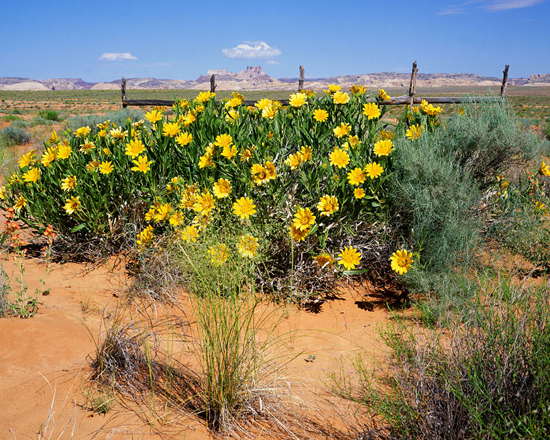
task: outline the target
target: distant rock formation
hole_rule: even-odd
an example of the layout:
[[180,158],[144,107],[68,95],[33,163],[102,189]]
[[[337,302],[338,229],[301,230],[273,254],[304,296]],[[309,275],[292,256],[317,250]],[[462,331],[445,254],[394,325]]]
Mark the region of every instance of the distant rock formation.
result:
[[237,73],[230,72],[225,69],[212,70],[208,70],[206,75],[202,75],[196,80],[198,83],[209,82],[212,75],[215,74],[216,82],[246,80],[267,81],[274,80],[263,71],[261,65],[257,66],[247,66],[245,71],[241,71]]
[[[293,91],[297,89],[298,78],[288,78],[276,79],[272,78],[263,71],[261,65],[256,66],[248,66],[238,73],[230,72],[225,69],[208,70],[206,75],[201,75],[198,79],[189,81],[151,78],[127,78],[127,89],[191,89],[202,90],[209,89],[210,76],[215,75],[217,90],[233,90],[237,91],[256,90],[282,90]],[[305,78],[305,88],[315,90],[326,89],[329,84],[338,84],[345,90],[355,84],[362,84],[368,88],[401,88],[408,87],[410,77],[410,73],[381,72],[377,73],[354,75],[347,75],[325,78]],[[115,90],[120,88],[120,79],[109,82],[90,83],[78,78],[37,80],[26,78],[7,77],[0,79],[0,90],[29,90],[33,91],[50,90],[74,90],[81,89],[104,90]],[[492,77],[485,77],[477,74],[419,73],[417,79],[417,87],[482,86],[498,86],[502,83],[500,78]],[[550,74],[533,74],[528,78],[508,78],[508,84],[512,86],[550,86]]]

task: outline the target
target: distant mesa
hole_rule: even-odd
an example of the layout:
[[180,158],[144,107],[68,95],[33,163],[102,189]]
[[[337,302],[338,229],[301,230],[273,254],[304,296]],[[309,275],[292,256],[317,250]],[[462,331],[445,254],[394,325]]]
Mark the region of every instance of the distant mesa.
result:
[[[201,76],[195,80],[181,80],[146,78],[127,78],[127,89],[191,89],[202,90],[209,89],[210,76],[215,75],[217,90],[283,90],[292,91],[296,90],[298,78],[284,78],[278,79],[272,78],[262,70],[262,65],[249,66],[237,73],[228,71],[224,69],[208,70],[206,74]],[[120,78],[109,82],[90,83],[80,78],[62,78],[39,80],[27,78],[5,77],[0,79],[0,90],[21,90],[36,91],[59,90],[80,90],[84,89],[99,90],[116,90],[120,88]],[[325,78],[306,78],[305,83],[306,88],[315,90],[326,89],[329,84],[338,84],[344,89],[348,88],[355,84],[362,84],[369,88],[383,87],[388,88],[402,88],[408,86],[410,73],[383,72],[357,75],[347,75]],[[479,86],[500,86],[501,78],[461,73],[419,73],[417,79],[417,87]],[[508,78],[508,84],[518,86],[550,86],[550,73],[546,74],[534,74],[526,78]]]

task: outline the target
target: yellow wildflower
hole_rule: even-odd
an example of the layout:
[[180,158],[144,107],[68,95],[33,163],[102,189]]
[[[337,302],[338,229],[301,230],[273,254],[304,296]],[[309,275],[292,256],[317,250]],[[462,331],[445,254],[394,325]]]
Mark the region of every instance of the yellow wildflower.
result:
[[342,123],[337,127],[332,130],[337,138],[341,138],[345,136],[351,131],[351,125],[346,123]]
[[211,193],[207,191],[203,194],[199,195],[196,199],[196,202],[194,203],[193,210],[198,213],[206,214],[213,210],[215,206],[215,200]]
[[363,105],[363,114],[370,120],[375,119],[380,117],[381,113],[380,108],[374,103],[368,103]]
[[315,109],[313,113],[313,118],[318,122],[323,122],[327,120],[329,116],[327,111],[322,109]]
[[183,214],[180,211],[176,210],[174,214],[170,215],[169,220],[169,224],[176,227],[182,224],[184,220]]
[[401,275],[407,272],[411,267],[413,262],[412,257],[412,253],[405,250],[396,250],[390,258],[391,264],[391,268],[396,272]]
[[217,266],[221,266],[227,261],[228,257],[228,250],[225,244],[222,243],[217,245],[209,247],[208,251],[207,251],[211,258],[210,261]]
[[315,257],[314,258],[320,269],[321,268],[329,268],[333,266],[334,260],[332,256],[328,254],[322,254]]
[[550,176],[550,169],[547,164],[543,161],[541,166],[540,171],[542,174],[546,176]]
[[357,199],[361,199],[366,196],[364,189],[362,188],[356,188],[354,191],[354,197]]
[[302,146],[300,151],[301,157],[302,155],[301,161],[304,163],[308,161],[311,157],[312,153],[312,148],[309,146]]
[[70,175],[64,179],[62,179],[62,182],[61,189],[65,191],[68,191],[76,187],[77,183],[76,180],[76,176]]
[[339,209],[339,204],[337,198],[333,196],[325,195],[321,197],[321,198],[318,204],[317,203],[317,208],[320,212],[320,216],[330,216]]
[[18,162],[20,168],[23,168],[29,166],[32,162],[35,154],[34,150],[31,150],[31,151],[21,156],[21,157]]
[[214,195],[219,199],[224,198],[229,196],[231,192],[231,184],[228,180],[221,178],[214,184],[213,189]]
[[155,221],[160,222],[165,221],[168,217],[172,210],[171,203],[168,203],[164,204],[159,204],[156,208],[154,219]]
[[313,214],[309,208],[303,208],[299,207],[294,217],[293,224],[296,228],[303,230],[310,229],[315,222],[316,217]]
[[365,181],[366,177],[365,173],[364,172],[361,168],[356,167],[356,168],[350,171],[347,176],[349,183],[354,186],[357,186],[361,184]]
[[212,98],[215,97],[216,94],[209,91],[203,91],[205,92],[200,92],[197,96],[194,101],[201,103],[204,103],[208,101]]
[[215,141],[214,144],[222,148],[227,147],[229,147],[233,142],[232,136],[228,134],[222,134],[217,136]]
[[238,97],[233,97],[225,104],[225,108],[232,108],[237,107],[242,104],[243,100]]
[[163,118],[163,114],[157,110],[155,109],[145,115],[146,119],[151,123],[154,124],[159,121]]
[[384,171],[383,167],[379,164],[377,162],[374,162],[367,164],[365,168],[365,172],[369,178],[373,179],[379,177]]
[[196,113],[194,110],[189,112],[184,116],[183,122],[186,127],[190,125],[194,122],[196,121]]
[[60,142],[59,141],[59,139],[57,135],[56,131],[53,131],[50,136],[48,143],[52,144]]
[[131,161],[136,165],[130,169],[132,171],[146,173],[150,170],[150,165],[154,162],[152,161],[148,161],[148,158],[145,154],[144,156],[140,156],[135,160]]
[[49,148],[45,150],[42,154],[41,158],[41,162],[45,167],[49,167],[52,162],[56,159],[57,153],[57,148],[55,147],[49,147]]
[[81,204],[78,196],[74,197],[72,197],[66,200],[66,202],[64,206],[64,208],[68,215],[72,215],[73,214],[80,209]]
[[272,106],[273,101],[269,99],[265,98],[257,102],[255,105],[258,109],[262,110],[262,111],[267,109]]
[[199,168],[204,169],[202,168],[209,167],[215,167],[215,164],[212,159],[212,154],[207,153],[199,158]]
[[251,172],[253,181],[258,185],[260,185],[269,180],[268,177],[266,168],[260,164],[253,164],[251,168]]
[[274,105],[270,105],[270,106],[263,110],[262,111],[262,118],[267,119],[273,119],[277,113],[279,108]]
[[121,127],[117,127],[119,128],[109,130],[109,134],[115,139],[122,139],[127,136],[128,132],[126,131],[122,131],[122,129]]
[[285,161],[285,165],[286,164],[293,170],[297,168],[302,162],[303,157],[301,153],[299,152],[289,156]]
[[77,129],[73,134],[77,137],[79,138],[88,136],[91,130],[89,127],[85,126]]
[[20,196],[16,202],[14,208],[16,211],[20,211],[23,207],[27,205],[27,200],[22,196]]
[[361,95],[365,93],[366,93],[366,88],[362,85],[355,85],[351,87],[350,90],[354,95]]
[[95,149],[96,147],[94,143],[92,142],[87,142],[81,145],[80,146],[80,151],[83,152],[88,152],[92,149]]
[[40,177],[41,173],[40,169],[36,168],[30,168],[28,172],[23,174],[23,180],[27,182],[32,183],[36,182]]
[[295,241],[301,241],[305,240],[306,236],[309,234],[310,230],[309,228],[304,230],[300,229],[293,225],[291,225],[289,229],[289,231],[291,238]]
[[246,258],[252,258],[256,255],[258,246],[258,239],[248,234],[240,237],[239,240],[239,244],[237,245],[237,249],[240,255]]
[[416,140],[422,135],[425,130],[424,126],[423,125],[415,124],[417,125],[412,125],[406,132],[406,137],[411,140]]
[[275,165],[271,162],[269,161],[264,163],[264,167],[266,168],[267,172],[267,176],[268,180],[270,180],[276,178],[276,170]]
[[145,151],[145,147],[141,140],[137,139],[133,139],[128,143],[126,145],[126,149],[125,154],[129,156],[133,159],[134,159],[139,156],[139,155]]
[[164,136],[173,138],[174,137],[179,133],[181,129],[179,125],[176,123],[171,122],[163,125],[163,127],[162,131]]
[[345,104],[349,102],[350,98],[348,94],[340,91],[338,91],[332,95],[333,101],[334,103],[339,104]]
[[252,199],[247,197],[242,197],[233,204],[233,213],[242,219],[248,219],[252,215],[256,214],[255,206]]
[[98,168],[100,173],[105,174],[105,175],[110,174],[113,170],[114,168],[111,161],[105,161],[101,163]]
[[337,148],[335,148],[333,152],[330,155],[330,164],[339,168],[344,168],[348,165],[350,160],[349,156],[344,150]]
[[96,126],[101,130],[105,130],[109,127],[110,123],[110,120],[107,120],[102,123],[97,124]]
[[348,248],[344,247],[344,248],[338,256],[340,259],[337,264],[343,265],[347,270],[352,270],[359,264],[361,259],[361,255],[358,250],[350,246]]
[[180,230],[180,236],[182,240],[189,242],[191,241],[196,242],[196,240],[199,235],[199,231],[196,226],[192,225],[185,227],[181,232]]
[[241,157],[241,161],[244,162],[248,161],[249,159],[253,157],[253,153],[254,149],[252,148],[248,148],[240,155]]
[[360,144],[361,143],[359,140],[358,135],[353,135],[355,136],[349,136],[348,141],[350,146],[353,148]]
[[392,152],[394,151],[393,144],[391,140],[381,140],[377,142],[376,142],[373,150],[374,154],[380,157],[383,156],[387,156]]
[[221,154],[221,155],[228,159],[232,159],[238,152],[237,148],[233,145],[223,147]]
[[390,96],[384,89],[380,88],[379,89],[379,95],[381,100],[384,101],[391,101],[391,97]]
[[149,226],[139,233],[137,238],[136,243],[138,247],[138,250],[142,250],[144,246],[151,242],[154,236],[153,229],[153,228],[150,224]]
[[307,103],[307,95],[304,93],[296,93],[291,95],[290,94],[289,104],[293,107],[295,108],[299,108],[303,106],[303,105]]
[[94,171],[99,167],[100,163],[97,161],[91,161],[86,165],[86,169],[89,171]]
[[67,141],[64,140],[63,142],[58,145],[57,152],[57,159],[68,159],[70,156],[72,151],[70,146]]

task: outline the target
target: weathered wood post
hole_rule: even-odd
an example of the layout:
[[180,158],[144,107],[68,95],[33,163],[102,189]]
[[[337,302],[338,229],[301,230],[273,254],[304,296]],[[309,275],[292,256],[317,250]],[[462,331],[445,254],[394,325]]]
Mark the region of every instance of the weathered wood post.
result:
[[418,70],[417,66],[417,62],[416,59],[413,63],[409,89],[408,93],[410,100],[409,98],[409,102],[411,109],[412,109],[414,102],[416,83],[417,76]]
[[504,100],[506,96],[507,90],[507,79],[508,75],[509,65],[505,65],[505,68],[503,72],[503,79],[501,89],[501,98]]
[[211,78],[210,79],[210,91],[211,93],[215,93],[216,86],[215,81],[215,74],[212,74]]
[[302,91],[304,88],[304,82],[305,70],[303,65],[300,65],[299,69],[300,73],[299,83],[298,86],[298,92]]
[[121,95],[123,109],[127,107],[126,100],[126,80],[123,76],[122,78],[121,89]]

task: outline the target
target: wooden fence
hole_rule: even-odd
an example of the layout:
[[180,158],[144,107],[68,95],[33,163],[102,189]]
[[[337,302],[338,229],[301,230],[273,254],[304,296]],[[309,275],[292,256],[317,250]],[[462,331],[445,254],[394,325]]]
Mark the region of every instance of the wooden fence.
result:
[[[416,83],[418,71],[417,62],[414,61],[408,90],[408,94],[392,98],[391,101],[383,101],[379,104],[386,105],[408,105],[419,104],[423,100],[433,104],[448,104],[468,102],[493,102],[502,100],[506,97],[509,65],[506,65],[503,74],[500,97],[496,96],[480,97],[417,97],[416,92]],[[130,106],[171,106],[176,102],[173,100],[137,99],[128,99],[126,95],[126,80],[123,76],[121,85],[122,101],[123,108]],[[298,83],[298,91],[304,90],[305,74],[304,67],[300,65],[300,77]],[[215,73],[210,77],[210,90],[213,94],[217,86],[215,82]],[[242,104],[247,105],[254,105],[257,101],[247,100]],[[279,100],[282,105],[288,105],[288,99]]]

